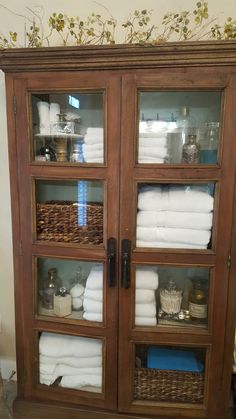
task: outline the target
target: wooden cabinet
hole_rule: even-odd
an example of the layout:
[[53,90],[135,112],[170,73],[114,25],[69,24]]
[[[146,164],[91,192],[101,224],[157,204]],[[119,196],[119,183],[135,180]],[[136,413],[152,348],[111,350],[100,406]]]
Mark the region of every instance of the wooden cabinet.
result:
[[15,276],[18,396],[14,404],[15,418],[114,418],[228,418],[228,412],[235,319],[235,175],[236,153],[235,139],[236,127],[236,42],[162,44],[158,46],[110,46],[4,50],[0,52],[0,66],[6,74]]

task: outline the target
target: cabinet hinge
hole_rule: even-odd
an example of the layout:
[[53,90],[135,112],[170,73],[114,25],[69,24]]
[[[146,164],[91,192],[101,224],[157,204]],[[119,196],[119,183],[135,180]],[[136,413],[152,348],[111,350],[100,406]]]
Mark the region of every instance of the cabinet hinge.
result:
[[23,246],[22,241],[20,241],[19,246],[19,255],[22,256],[23,254]]
[[16,98],[17,97],[13,96],[13,108],[15,116],[17,112],[17,103]]
[[229,270],[231,266],[231,256],[229,253],[228,257],[227,266]]

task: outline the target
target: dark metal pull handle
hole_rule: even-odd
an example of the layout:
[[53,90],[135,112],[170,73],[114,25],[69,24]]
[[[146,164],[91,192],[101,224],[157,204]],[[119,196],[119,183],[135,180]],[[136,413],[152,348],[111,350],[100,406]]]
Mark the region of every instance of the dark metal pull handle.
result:
[[112,237],[108,239],[107,244],[107,275],[109,287],[111,287],[115,286],[116,278],[116,242],[115,238]]
[[131,241],[127,239],[123,239],[121,245],[121,287],[127,289],[130,287],[130,271],[131,251]]

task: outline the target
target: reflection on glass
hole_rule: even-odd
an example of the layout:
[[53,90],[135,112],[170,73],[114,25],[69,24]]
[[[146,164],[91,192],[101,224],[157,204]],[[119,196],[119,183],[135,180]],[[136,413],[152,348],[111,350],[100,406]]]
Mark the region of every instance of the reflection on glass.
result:
[[63,163],[67,162],[74,163],[104,163],[104,157],[103,104],[103,92],[86,93],[73,92],[69,94],[63,93],[46,93],[48,94],[35,93],[31,95],[33,132],[34,138],[34,160],[44,162],[56,162]]
[[137,215],[136,243],[137,247],[170,248],[179,248],[206,249],[211,247],[211,234],[213,218],[214,196],[214,184],[157,184],[153,183],[151,184],[140,184],[138,190]]
[[206,328],[208,321],[208,301],[210,274],[210,268],[194,267],[149,266],[145,266],[137,265],[135,273],[135,326],[166,326],[183,327]]
[[82,320],[101,322],[103,321],[103,265],[98,263],[73,260],[45,258],[37,258],[37,265],[38,302],[38,315],[64,317],[64,318]]
[[138,163],[147,164],[153,163],[156,164],[196,164],[200,163],[209,164],[216,164],[219,138],[219,128],[221,97],[221,92],[215,91],[200,91],[164,92],[151,91],[139,93],[139,123],[138,146]]
[[85,391],[100,393],[102,392],[102,371],[103,365],[102,344],[102,340],[83,337],[64,335],[52,333],[42,332],[39,339],[39,379],[40,383],[49,386],[56,386],[64,388],[75,389]]
[[100,245],[103,241],[103,183],[99,181],[86,181],[82,180],[74,181],[66,181],[36,180],[36,213],[37,239],[40,240],[60,242],[65,242]]
[[161,401],[177,403],[203,403],[204,395],[205,366],[206,350],[201,348],[192,348],[173,346],[136,345],[135,350],[134,390],[134,400]]

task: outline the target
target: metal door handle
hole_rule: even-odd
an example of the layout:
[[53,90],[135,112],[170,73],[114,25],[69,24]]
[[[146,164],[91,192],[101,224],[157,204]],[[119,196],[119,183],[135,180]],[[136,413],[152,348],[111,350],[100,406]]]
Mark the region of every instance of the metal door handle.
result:
[[131,251],[131,241],[127,239],[123,239],[121,243],[121,287],[127,289],[130,287],[130,271]]
[[115,286],[116,278],[116,242],[115,238],[112,237],[107,240],[107,276],[109,287],[111,287]]

